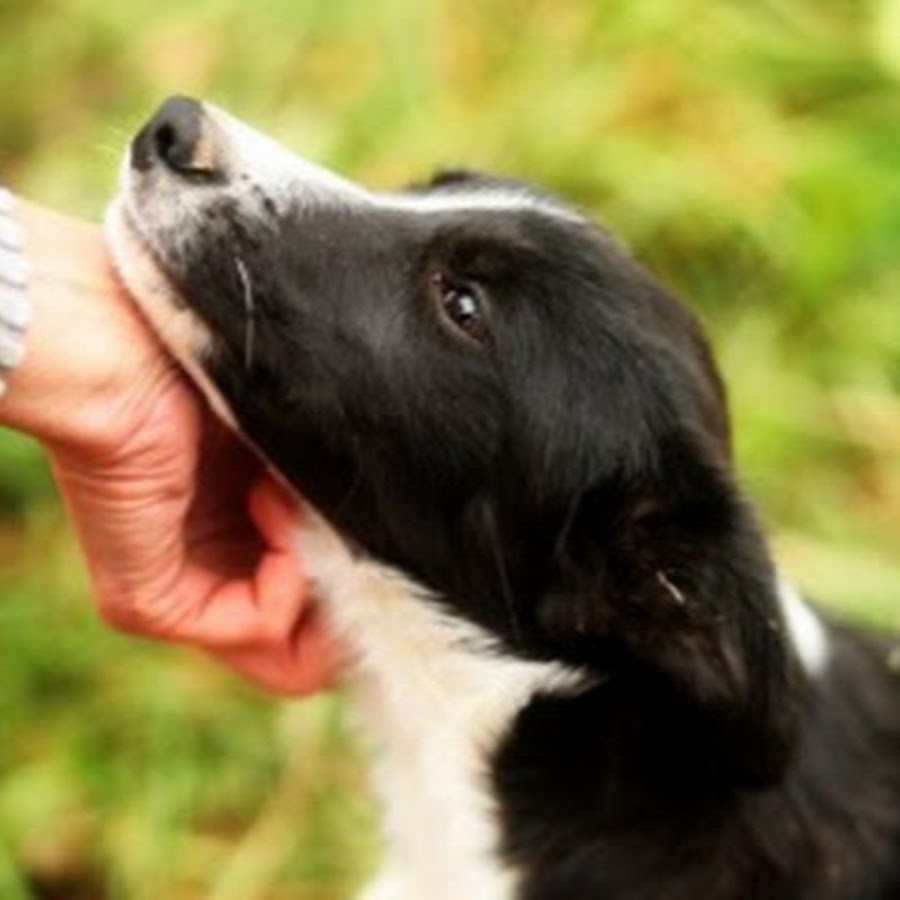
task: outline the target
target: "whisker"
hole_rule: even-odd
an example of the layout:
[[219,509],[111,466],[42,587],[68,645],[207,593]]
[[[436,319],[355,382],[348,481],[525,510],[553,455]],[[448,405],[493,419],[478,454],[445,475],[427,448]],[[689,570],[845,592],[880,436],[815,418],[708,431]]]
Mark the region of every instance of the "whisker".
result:
[[504,610],[511,629],[513,641],[518,648],[523,649],[525,645],[521,624],[516,608],[507,568],[497,521],[493,511],[487,507],[483,507],[483,515],[490,547],[499,582],[499,586],[504,605]]
[[240,257],[235,256],[234,261],[242,289],[244,306],[245,320],[244,362],[246,370],[251,371],[253,363],[256,320],[256,310],[252,284],[246,265]]

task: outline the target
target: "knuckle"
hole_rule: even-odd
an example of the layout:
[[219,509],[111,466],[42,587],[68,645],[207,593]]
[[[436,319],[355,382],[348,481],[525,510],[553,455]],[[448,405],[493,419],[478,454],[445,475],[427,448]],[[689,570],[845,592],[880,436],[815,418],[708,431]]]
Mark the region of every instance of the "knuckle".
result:
[[116,631],[128,634],[136,634],[144,632],[144,628],[134,610],[131,606],[114,599],[102,598],[98,604],[98,615],[105,625]]
[[113,594],[100,597],[97,605],[100,617],[104,623],[114,630],[126,634],[139,636],[160,635],[169,630],[166,626],[166,622],[172,612],[171,608],[156,602],[148,601],[146,597],[129,594]]

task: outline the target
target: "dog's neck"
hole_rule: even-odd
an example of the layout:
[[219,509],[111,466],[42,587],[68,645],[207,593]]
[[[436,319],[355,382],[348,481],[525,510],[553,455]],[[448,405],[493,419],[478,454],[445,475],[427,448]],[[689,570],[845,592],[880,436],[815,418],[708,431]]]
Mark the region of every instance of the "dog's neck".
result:
[[349,678],[360,726],[374,753],[374,785],[382,810],[388,855],[382,875],[365,895],[367,900],[457,900],[461,897],[477,897],[481,900],[506,900],[515,894],[516,874],[501,861],[497,809],[490,782],[490,758],[519,711],[534,695],[570,692],[578,687],[579,675],[555,665],[529,662],[502,655],[482,631],[441,611],[433,599],[399,573],[372,562],[353,558],[336,535],[325,524],[306,513],[301,538],[303,559],[319,597],[325,604],[336,629],[354,657]]

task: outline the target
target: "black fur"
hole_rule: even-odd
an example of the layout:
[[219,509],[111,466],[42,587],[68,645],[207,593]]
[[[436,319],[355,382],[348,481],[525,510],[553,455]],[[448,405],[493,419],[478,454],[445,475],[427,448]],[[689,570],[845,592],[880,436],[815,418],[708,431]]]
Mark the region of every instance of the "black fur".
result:
[[[574,664],[595,673],[597,686],[574,698],[537,697],[520,715],[492,761],[508,861],[524,872],[524,900],[682,900],[891,900],[900,897],[900,690],[886,663],[889,648],[832,627],[832,663],[823,679],[807,679],[787,638],[765,540],[733,477],[723,391],[706,342],[694,318],[601,230],[583,218],[538,207],[418,215],[396,210],[298,202],[279,205],[259,195],[254,219],[244,215],[246,195],[227,189],[204,205],[204,219],[191,234],[161,234],[156,247],[166,270],[216,336],[204,365],[245,431],[271,462],[362,550],[404,570],[436,592],[449,609],[487,629],[513,654]],[[482,302],[487,327],[478,340],[456,331],[441,311],[441,284],[470,291]],[[255,352],[248,361],[243,289],[234,258],[245,264],[254,293]],[[449,192],[495,184],[488,177],[454,173],[416,190]]]
[[900,766],[897,683],[885,677],[885,650],[846,630],[834,628],[834,665],[822,683],[803,687],[797,712],[798,744],[783,775],[766,786],[748,788],[734,779],[718,748],[718,722],[698,710],[665,678],[626,664],[604,685],[579,698],[536,700],[522,714],[495,762],[495,775],[505,819],[508,857],[528,870],[523,900],[595,900],[692,900],[698,896],[744,900],[891,900],[900,897]]

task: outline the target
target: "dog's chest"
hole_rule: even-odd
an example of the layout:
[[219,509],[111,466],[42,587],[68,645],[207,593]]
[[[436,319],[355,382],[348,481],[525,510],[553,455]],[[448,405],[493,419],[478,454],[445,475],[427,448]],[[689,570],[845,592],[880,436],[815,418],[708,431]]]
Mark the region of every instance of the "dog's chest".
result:
[[382,875],[365,895],[366,900],[459,900],[462,896],[488,900],[507,900],[515,895],[517,876],[499,857],[500,834],[489,769],[492,753],[522,707],[537,693],[572,690],[579,680],[575,674],[557,666],[524,661],[500,654],[490,640],[478,629],[441,611],[432,598],[397,572],[371,562],[352,559],[338,538],[322,523],[306,518],[301,538],[304,563],[337,629],[355,657],[350,678],[356,716],[374,754],[374,786],[380,804],[388,854]]
[[354,679],[353,696],[357,720],[373,751],[373,783],[381,809],[388,854],[383,874],[366,896],[385,900],[408,900],[425,897],[437,900],[466,897],[502,900],[513,896],[515,877],[502,863],[497,852],[499,841],[496,812],[489,784],[488,762],[499,724],[509,719],[506,710],[490,710],[474,675],[423,646],[421,655],[392,654],[389,642],[374,652],[384,652],[385,669],[360,668]]

